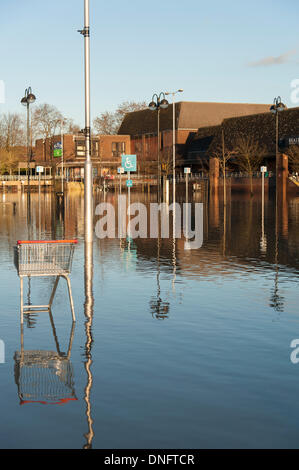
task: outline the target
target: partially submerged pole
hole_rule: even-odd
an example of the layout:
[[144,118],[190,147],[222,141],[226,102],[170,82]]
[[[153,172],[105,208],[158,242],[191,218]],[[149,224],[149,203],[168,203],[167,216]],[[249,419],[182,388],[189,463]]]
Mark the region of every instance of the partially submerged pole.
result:
[[93,427],[93,420],[91,414],[91,404],[90,397],[93,380],[91,368],[92,362],[91,350],[93,341],[92,336],[93,304],[94,306],[93,291],[93,191],[93,178],[92,173],[91,150],[90,108],[90,36],[89,13],[89,0],[84,0],[84,11],[85,21],[84,28],[80,33],[84,35],[85,55],[85,154],[84,177],[84,219],[85,223],[84,228],[85,242],[84,247],[85,269],[85,299],[84,310],[86,319],[85,326],[86,335],[85,352],[85,368],[87,376],[87,383],[85,388],[84,399],[86,403],[86,413],[88,424],[88,431],[85,435],[86,440],[85,449],[91,448],[94,434]]
[[91,150],[91,139],[90,116],[90,36],[89,7],[89,0],[84,0],[84,29],[79,31],[84,37],[85,63],[85,127],[84,131],[85,135],[85,154],[84,177],[84,213],[85,227],[84,225],[85,242],[93,242],[93,182],[92,173]]

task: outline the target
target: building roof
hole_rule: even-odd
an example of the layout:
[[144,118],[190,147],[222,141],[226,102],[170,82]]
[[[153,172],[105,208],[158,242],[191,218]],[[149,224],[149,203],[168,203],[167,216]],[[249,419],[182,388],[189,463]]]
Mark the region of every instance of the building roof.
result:
[[[211,153],[217,145],[221,144],[221,130],[223,129],[225,137],[225,145],[232,149],[237,138],[241,135],[247,135],[253,138],[266,148],[269,154],[275,153],[276,130],[276,122],[275,117],[271,112],[263,113],[224,119],[222,125],[202,128],[197,131],[189,145],[188,153],[197,152],[204,152]],[[286,136],[299,136],[299,107],[294,107],[285,110],[279,113],[279,138],[281,142]]]
[[[195,130],[202,127],[218,125],[226,118],[266,112],[268,112],[270,104],[227,103],[205,102],[184,102],[182,101],[175,104],[175,113],[176,129]],[[138,135],[148,133],[157,134],[157,113],[146,108],[145,110],[137,111],[126,114],[118,132],[120,134]],[[173,126],[173,109],[172,104],[166,109],[161,109],[160,114],[160,130],[172,130]]]

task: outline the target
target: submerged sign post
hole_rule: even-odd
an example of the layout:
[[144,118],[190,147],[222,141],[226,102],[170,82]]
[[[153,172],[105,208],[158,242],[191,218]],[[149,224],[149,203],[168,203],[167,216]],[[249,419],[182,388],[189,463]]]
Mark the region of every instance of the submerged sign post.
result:
[[124,173],[124,169],[123,167],[119,167],[118,166],[117,171],[119,175],[119,182],[120,186],[119,189],[119,193],[121,193],[122,175]]
[[[130,178],[130,173],[132,172],[136,172],[137,170],[137,159],[136,155],[122,155],[122,167],[127,174],[127,181],[126,183],[128,191],[128,205],[130,209],[130,189],[133,185],[133,183],[131,179]],[[130,212],[128,216],[130,220]]]
[[191,172],[191,168],[189,167],[184,167],[184,173],[186,176],[186,203],[188,203],[188,177]]
[[[129,191],[131,186],[133,186],[132,179],[131,181],[130,178],[130,173],[132,172],[136,172],[137,168],[137,159],[136,155],[122,155],[122,167],[127,174],[127,180],[128,178],[127,185]],[[131,184],[129,186],[128,181],[130,180],[131,182]]]
[[265,174],[267,171],[267,167],[265,166],[261,166],[260,170],[262,174],[262,218],[264,215],[264,178]]
[[137,159],[136,155],[122,155],[122,168],[124,168],[124,171],[127,172],[136,172],[137,168]]

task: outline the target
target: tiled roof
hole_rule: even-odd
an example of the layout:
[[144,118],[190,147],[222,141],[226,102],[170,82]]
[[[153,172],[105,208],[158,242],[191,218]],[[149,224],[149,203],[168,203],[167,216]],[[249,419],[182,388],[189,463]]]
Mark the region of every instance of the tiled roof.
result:
[[[230,103],[196,102],[179,102],[175,104],[176,118],[176,128],[183,129],[194,130],[203,127],[221,124],[223,119],[235,116],[239,116],[258,113],[267,112],[270,105],[264,104]],[[157,113],[148,109],[134,112],[126,114],[118,133],[121,134],[138,135],[146,133],[157,133]],[[173,127],[172,112],[172,104],[166,109],[161,109],[160,114],[160,130],[171,130]]]

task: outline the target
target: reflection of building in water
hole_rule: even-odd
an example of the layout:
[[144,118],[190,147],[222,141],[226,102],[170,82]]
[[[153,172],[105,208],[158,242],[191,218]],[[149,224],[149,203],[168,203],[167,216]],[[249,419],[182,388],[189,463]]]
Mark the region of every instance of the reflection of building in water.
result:
[[40,350],[24,350],[24,333],[23,324],[21,327],[21,350],[15,352],[14,358],[15,364],[15,381],[17,385],[21,406],[28,403],[55,404],[61,405],[71,401],[77,400],[75,393],[74,378],[73,368],[70,360],[75,324],[72,324],[68,349],[67,353],[61,352],[51,311],[49,313],[56,347],[56,351]]
[[[219,198],[204,204],[204,243],[200,250],[192,250],[187,254],[184,248],[182,240],[177,239],[176,265],[177,273],[188,275],[212,278],[213,274],[218,275],[228,274],[234,270],[234,266],[227,261],[228,257],[233,257],[234,263],[238,263],[245,269],[251,269],[262,256],[266,269],[272,269],[275,262],[275,200],[265,198],[264,226],[262,227],[261,201],[259,197],[250,198],[242,194],[233,196],[226,209],[227,217],[227,224],[225,230],[223,226],[223,206],[220,189]],[[282,235],[279,240],[279,265],[298,268],[299,248],[298,237],[299,215],[299,198],[287,198],[283,197],[278,216],[280,222],[278,228]],[[15,240],[27,237],[26,216],[27,194],[6,194],[6,201],[17,202],[16,217],[10,206],[4,205],[0,211],[0,236],[7,244],[7,251],[11,257]],[[82,238],[84,231],[84,223],[83,214],[84,204],[83,193],[68,192],[65,199],[65,237],[70,239],[75,238]],[[134,239],[134,265],[137,272],[144,269],[144,263],[148,263],[148,270],[156,264],[156,239]],[[106,262],[113,260],[119,262],[120,239],[94,240],[97,246],[101,243],[101,260],[97,259],[98,248],[95,254],[95,262],[100,264],[102,270]],[[51,213],[56,210],[51,194],[42,192],[41,210],[42,214],[41,225],[42,236],[51,239],[54,234],[52,228]],[[160,255],[161,272],[169,274],[171,270],[172,256],[171,239],[162,241]],[[32,223],[38,222],[38,193],[31,193]],[[131,196],[132,202],[140,201],[146,204],[150,202],[146,194],[142,195],[132,191]],[[107,194],[107,201],[113,205],[117,215],[117,200],[112,192]],[[227,258],[223,264],[223,253]],[[2,252],[2,259],[8,254]],[[37,230],[33,230],[34,237]],[[98,202],[102,200],[99,195]],[[261,241],[261,232],[263,236]]]

